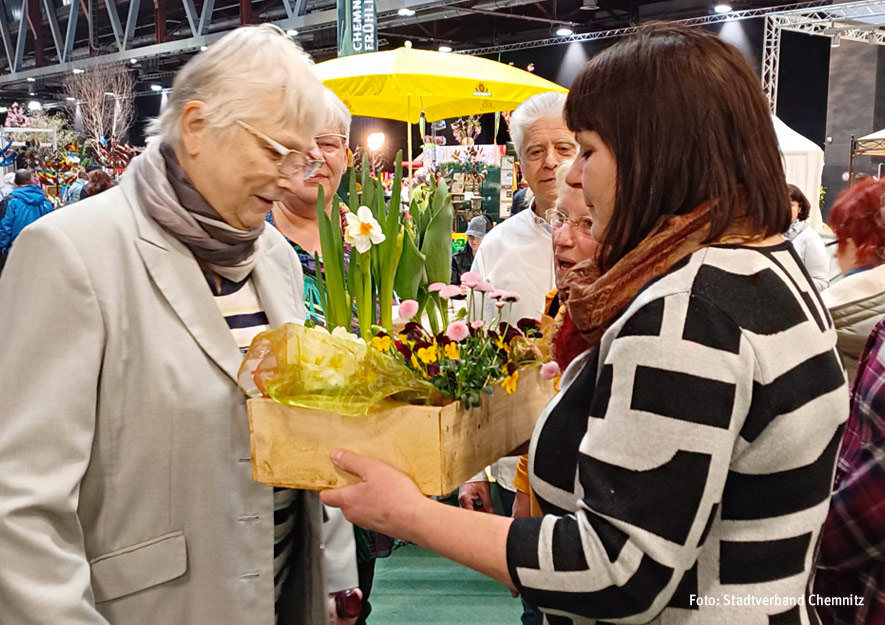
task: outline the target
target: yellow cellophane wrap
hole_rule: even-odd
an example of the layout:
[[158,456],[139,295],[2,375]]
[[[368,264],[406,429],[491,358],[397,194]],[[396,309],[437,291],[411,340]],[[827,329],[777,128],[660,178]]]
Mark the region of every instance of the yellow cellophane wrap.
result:
[[240,368],[238,376],[241,388],[247,392],[253,383],[262,394],[281,404],[321,410],[349,416],[365,415],[371,410],[389,407],[392,400],[421,404],[441,404],[444,398],[436,388],[398,360],[366,344],[354,335],[340,330],[332,334],[321,328],[307,328],[299,324],[289,323],[257,335],[251,345]]

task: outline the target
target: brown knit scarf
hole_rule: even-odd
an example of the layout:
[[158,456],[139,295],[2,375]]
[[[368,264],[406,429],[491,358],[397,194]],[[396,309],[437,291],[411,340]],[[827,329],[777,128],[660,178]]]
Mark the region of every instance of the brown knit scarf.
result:
[[738,218],[724,234],[715,240],[706,242],[710,229],[710,205],[705,203],[689,214],[663,217],[652,233],[604,274],[601,273],[594,259],[587,259],[575,265],[564,278],[565,286],[560,295],[561,301],[585,342],[590,346],[597,346],[603,334],[623,312],[642,287],[655,278],[664,274],[680,260],[704,247],[721,243],[747,242],[761,239],[765,236],[754,232],[746,218]]

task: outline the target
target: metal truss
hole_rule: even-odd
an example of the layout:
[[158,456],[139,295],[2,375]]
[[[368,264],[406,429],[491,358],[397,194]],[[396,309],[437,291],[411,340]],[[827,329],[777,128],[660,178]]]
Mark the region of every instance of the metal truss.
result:
[[762,86],[772,114],[776,113],[777,94],[779,70],[779,61],[782,29],[775,26],[773,16],[769,15],[765,20],[764,43],[762,70]]
[[836,46],[841,39],[864,42],[874,45],[885,45],[885,0],[863,0],[861,1],[810,8],[787,10],[781,9],[766,16],[765,41],[763,64],[762,85],[772,113],[776,113],[780,46],[780,32],[786,30],[813,35],[830,37]]
[[[18,19],[7,23],[4,12],[0,11],[0,35],[8,64],[8,70],[0,76],[0,86],[59,75],[78,69],[82,69],[115,63],[194,52],[218,39],[241,22],[237,19],[213,22],[212,16],[216,0],[204,0],[200,12],[196,10],[194,0],[168,0],[169,8],[174,4],[183,8],[187,24],[185,38],[153,44],[153,38],[137,40],[134,35],[142,0],[129,0],[125,22],[121,19],[115,0],[104,0],[103,4],[109,20],[114,41],[115,51],[98,55],[86,48],[74,49],[78,19],[83,10],[83,3],[73,0],[63,10],[67,15],[67,22],[62,26],[52,0],[6,0],[16,4]],[[275,15],[281,19],[266,20],[286,30],[295,29],[302,33],[333,27],[337,22],[337,9],[307,12],[307,0],[278,0],[279,4],[275,10],[271,6],[267,16]],[[24,56],[29,23],[40,24],[45,13],[55,50],[51,63],[39,67],[34,59],[25,63]],[[376,12],[380,24],[383,18],[393,24],[397,24],[397,11],[404,7],[417,10],[448,6],[464,0],[377,0]],[[512,4],[522,4],[529,0],[508,0]],[[35,6],[40,14],[33,16],[29,14]],[[101,4],[96,0],[96,10]]]
[[[482,55],[555,45],[620,37],[636,32],[640,26],[632,26],[622,28],[577,34],[566,37],[555,37],[530,41],[456,51],[461,54]],[[688,26],[699,26],[730,21],[762,17],[787,9],[797,9],[801,10],[825,5],[831,0],[815,0],[779,7],[771,7],[738,11],[725,14],[715,14],[673,21]]]

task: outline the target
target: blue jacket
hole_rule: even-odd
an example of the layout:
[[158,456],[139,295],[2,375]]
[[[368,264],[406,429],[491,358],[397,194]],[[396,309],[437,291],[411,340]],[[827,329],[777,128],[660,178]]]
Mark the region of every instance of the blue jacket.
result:
[[52,211],[52,206],[41,189],[36,185],[15,188],[11,193],[7,204],[6,213],[0,223],[0,250],[10,248],[14,240],[26,226]]

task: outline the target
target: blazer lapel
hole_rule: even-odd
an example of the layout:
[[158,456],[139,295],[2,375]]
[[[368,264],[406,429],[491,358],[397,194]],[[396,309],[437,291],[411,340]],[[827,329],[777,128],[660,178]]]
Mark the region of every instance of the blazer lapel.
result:
[[201,349],[236,383],[238,371],[242,358],[234,338],[216,304],[202,272],[191,252],[144,213],[136,196],[133,182],[125,176],[121,184],[133,209],[140,238],[136,242],[138,250],[153,281]]

